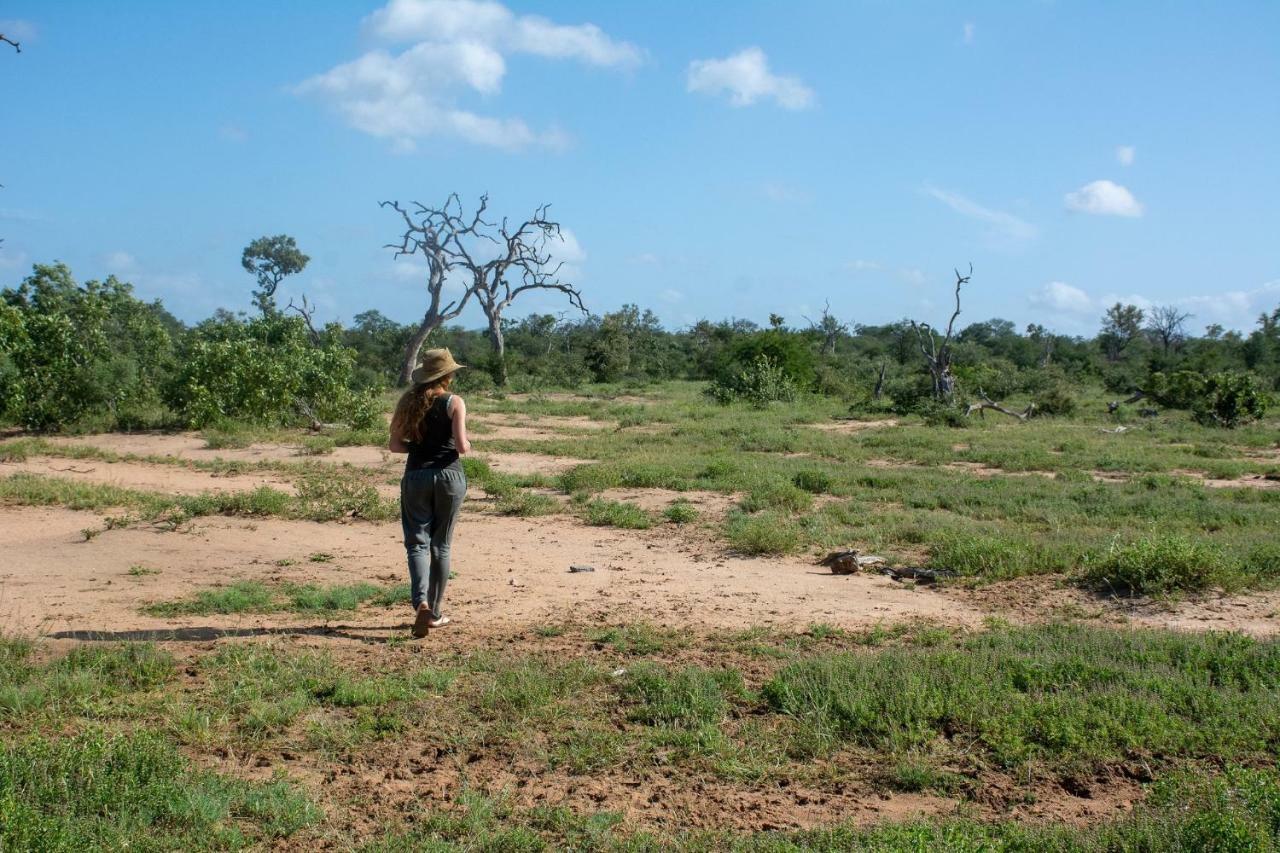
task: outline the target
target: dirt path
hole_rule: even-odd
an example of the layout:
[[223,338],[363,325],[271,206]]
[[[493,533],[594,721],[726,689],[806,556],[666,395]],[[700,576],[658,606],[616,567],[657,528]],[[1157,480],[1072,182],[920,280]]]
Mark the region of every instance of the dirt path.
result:
[[49,457],[32,457],[20,462],[0,463],[0,477],[26,473],[140,490],[165,492],[169,494],[192,495],[204,492],[223,492],[244,491],[266,486],[290,493],[296,492],[288,477],[272,473],[220,474],[172,465],[125,462],[102,463],[97,461]]
[[[499,624],[505,628],[566,621],[601,623],[636,622],[717,628],[744,628],[764,625],[802,629],[815,621],[850,627],[912,619],[930,619],[952,624],[978,625],[982,611],[931,591],[913,591],[876,576],[837,577],[797,559],[727,558],[704,546],[679,542],[662,530],[635,532],[589,527],[564,516],[529,520],[465,513],[454,548],[454,567],[459,576],[449,587],[449,606],[462,632]],[[5,508],[0,511],[0,620],[12,632],[113,631],[170,628],[260,626],[297,622],[289,616],[217,617],[164,620],[139,614],[143,604],[189,595],[194,590],[246,579],[331,582],[402,582],[405,578],[399,528],[394,524],[323,524],[279,520],[199,519],[189,532],[163,532],[148,527],[108,530],[87,541],[81,531],[99,525],[99,515],[57,508]],[[368,611],[353,621],[395,629],[402,619],[399,611]],[[311,563],[307,556],[319,552],[334,555],[330,563]],[[568,573],[570,564],[592,564],[594,573]],[[158,574],[129,576],[133,565],[159,570]]]

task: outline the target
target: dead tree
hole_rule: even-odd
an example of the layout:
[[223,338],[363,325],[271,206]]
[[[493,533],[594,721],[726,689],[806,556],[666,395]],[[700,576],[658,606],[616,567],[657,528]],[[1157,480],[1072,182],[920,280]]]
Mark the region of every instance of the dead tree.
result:
[[878,401],[882,398],[884,386],[886,370],[886,364],[883,360],[879,368],[877,379],[873,391],[873,399]]
[[1179,311],[1174,305],[1153,307],[1148,313],[1146,330],[1151,338],[1161,345],[1163,353],[1167,356],[1172,349],[1179,348],[1185,339],[1185,322],[1192,317],[1190,313]]
[[956,281],[955,294],[956,306],[946,328],[945,334],[940,343],[931,325],[912,320],[911,325],[916,335],[920,350],[932,378],[934,399],[945,402],[950,402],[954,399],[955,381],[952,371],[952,355],[951,346],[954,330],[954,324],[961,312],[960,301],[960,293],[962,286],[970,281],[973,269],[970,262],[968,275],[962,275],[955,269]]
[[560,280],[559,273],[564,264],[554,258],[554,243],[563,243],[560,224],[548,218],[549,204],[536,208],[533,216],[512,230],[506,218],[497,227],[495,242],[502,248],[499,256],[479,265],[469,260],[465,262],[473,278],[475,296],[487,320],[487,333],[494,353],[498,375],[494,377],[498,385],[505,385],[508,377],[505,356],[505,340],[502,324],[504,312],[521,293],[533,290],[553,290],[566,294],[573,307],[587,314],[580,292],[574,285]]
[[829,311],[829,300],[827,300],[819,321],[816,322],[806,316],[805,318],[810,324],[810,329],[820,335],[823,339],[822,350],[823,355],[834,355],[836,351],[836,345],[841,335],[848,332],[847,325],[839,322]]
[[[408,382],[424,342],[437,328],[459,316],[473,297],[479,302],[488,322],[488,334],[497,358],[500,383],[506,380],[505,343],[502,327],[502,314],[520,293],[535,289],[558,290],[569,295],[571,303],[585,313],[580,293],[573,285],[559,281],[560,263],[554,263],[549,241],[562,239],[559,224],[547,218],[548,205],[539,206],[533,217],[512,230],[505,218],[500,224],[485,219],[488,195],[481,195],[475,214],[466,217],[458,193],[452,193],[441,207],[430,207],[414,202],[410,211],[396,202],[385,201],[380,204],[399,212],[407,228],[401,242],[387,246],[396,250],[396,256],[419,254],[426,260],[428,305],[420,324],[406,345],[399,378],[401,385]],[[446,302],[444,290],[451,272],[461,279],[462,294]]]
[[985,417],[985,411],[989,409],[1025,421],[1035,413],[1035,402],[1029,404],[1023,412],[1017,412],[1006,408],[1002,405],[991,400],[982,390],[978,389],[980,402],[969,404],[965,413],[966,417],[977,411],[981,417]]
[[0,32],[0,43],[8,43],[14,48],[17,53],[21,53],[21,47],[20,43],[8,37],[4,34]]

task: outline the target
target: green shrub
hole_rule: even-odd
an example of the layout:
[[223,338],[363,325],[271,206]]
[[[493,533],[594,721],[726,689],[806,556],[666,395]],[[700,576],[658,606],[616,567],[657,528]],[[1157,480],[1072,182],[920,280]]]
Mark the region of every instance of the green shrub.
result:
[[1082,575],[1082,582],[1099,590],[1136,595],[1168,593],[1178,591],[1199,591],[1230,581],[1230,567],[1228,561],[1220,551],[1205,543],[1178,536],[1153,536],[1129,542],[1114,541],[1107,552],[1089,564]]
[[275,315],[243,321],[225,316],[205,321],[190,332],[180,356],[179,365],[167,388],[166,399],[190,427],[201,427],[227,417],[268,425],[343,421],[358,429],[371,427],[380,420],[380,406],[373,393],[353,393],[354,353],[332,336],[325,335],[319,344],[313,341],[302,319]]
[[1032,401],[1035,406],[1035,414],[1039,415],[1060,416],[1068,416],[1074,414],[1077,408],[1076,400],[1064,385],[1058,384],[1044,388],[1034,395]]
[[744,402],[758,408],[764,408],[775,402],[792,402],[797,398],[798,390],[794,379],[773,359],[767,355],[759,355],[753,362],[736,374],[717,379],[708,389],[708,394],[722,404]]
[[669,505],[663,512],[663,517],[670,522],[681,525],[695,522],[699,517],[699,512],[693,504],[684,500],[678,500]]
[[1217,373],[1205,380],[1203,395],[1191,406],[1196,419],[1203,424],[1228,428],[1234,428],[1262,418],[1268,407],[1268,398],[1257,379],[1250,374]]

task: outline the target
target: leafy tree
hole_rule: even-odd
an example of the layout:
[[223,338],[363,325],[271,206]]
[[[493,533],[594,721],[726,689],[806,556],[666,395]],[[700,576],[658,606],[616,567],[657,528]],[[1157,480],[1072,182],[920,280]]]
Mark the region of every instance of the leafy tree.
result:
[[258,285],[253,295],[253,304],[260,309],[264,317],[278,313],[275,298],[276,291],[284,278],[302,271],[311,259],[299,250],[293,237],[284,234],[271,237],[261,237],[250,243],[244,250],[242,256],[242,266],[248,272],[255,275]]
[[1119,361],[1128,347],[1141,334],[1144,315],[1144,311],[1136,306],[1122,304],[1118,302],[1104,313],[1102,329],[1098,339],[1108,360],[1112,362]]
[[32,274],[17,288],[0,292],[5,308],[0,324],[0,388],[4,393],[4,416],[35,429],[52,429],[75,424],[91,416],[104,428],[154,425],[164,419],[158,385],[172,365],[174,347],[169,324],[177,322],[156,303],[148,305],[133,297],[132,286],[113,277],[78,286],[66,264],[34,265]]
[[270,424],[308,423],[340,421],[364,428],[377,422],[377,405],[372,395],[351,391],[355,352],[328,335],[316,346],[301,318],[275,315],[248,320],[207,320],[192,330],[167,393],[170,403],[187,426],[202,427],[226,417]]

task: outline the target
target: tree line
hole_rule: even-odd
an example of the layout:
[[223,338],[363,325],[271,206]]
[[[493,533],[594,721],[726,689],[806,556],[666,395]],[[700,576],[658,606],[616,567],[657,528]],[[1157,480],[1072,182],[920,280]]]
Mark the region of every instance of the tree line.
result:
[[[188,327],[160,303],[139,301],[129,284],[114,277],[78,284],[65,264],[39,264],[17,285],[0,291],[0,421],[37,429],[202,427],[226,418],[278,424],[377,424],[379,393],[404,383],[423,345],[449,346],[459,360],[476,368],[463,374],[465,387],[527,389],[682,379],[708,381],[708,393],[723,402],[763,405],[810,392],[840,398],[853,409],[918,412],[951,422],[964,411],[993,409],[1020,416],[1070,414],[1082,385],[1104,386],[1124,400],[1193,410],[1204,421],[1229,426],[1260,416],[1280,385],[1280,307],[1262,316],[1247,334],[1209,325],[1199,336],[1191,332],[1192,316],[1174,306],[1115,305],[1106,310],[1095,337],[1070,336],[997,318],[959,325],[963,298],[974,272],[956,272],[955,306],[945,326],[907,318],[888,324],[864,324],[834,317],[826,307],[818,318],[771,316],[764,326],[742,319],[702,320],[681,329],[665,329],[653,312],[632,304],[604,314],[590,313],[577,286],[560,278],[560,228],[543,205],[521,223],[489,217],[484,195],[469,213],[455,194],[439,206],[386,202],[403,230],[389,248],[421,259],[425,305],[420,316],[406,323],[369,309],[349,324],[317,324],[305,295],[278,305],[285,279],[305,269],[309,259],[288,234],[260,238],[247,245],[240,260],[253,279],[252,316],[224,311]],[[564,312],[514,318],[507,315],[519,296],[533,290],[558,292],[567,300]],[[455,322],[473,299],[486,320],[483,329],[467,329]],[[1015,395],[1031,401],[1021,413],[996,402]]]

